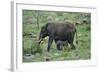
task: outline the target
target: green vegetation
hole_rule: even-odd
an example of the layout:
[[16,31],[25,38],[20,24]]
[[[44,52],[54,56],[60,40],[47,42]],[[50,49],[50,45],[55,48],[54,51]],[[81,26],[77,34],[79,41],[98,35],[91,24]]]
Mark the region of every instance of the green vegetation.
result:
[[[41,11],[27,10],[23,10],[23,62],[36,62],[47,61],[51,60],[49,61],[54,61],[71,60],[81,60],[90,59],[91,57],[91,19],[90,21],[91,17],[91,14],[90,13],[86,13],[70,12],[57,12]],[[53,42],[52,46],[51,47],[50,52],[47,52],[47,47],[48,37],[45,38],[45,39],[40,46],[37,44],[40,30],[42,29],[40,28],[48,22],[62,22],[65,21],[69,21],[75,23],[73,24],[77,23],[77,25],[75,25],[77,28],[78,43],[77,45],[74,40],[74,43],[76,47],[76,49],[75,50],[71,50],[69,45],[66,47],[64,46],[62,51],[57,50],[56,47],[55,43]]]

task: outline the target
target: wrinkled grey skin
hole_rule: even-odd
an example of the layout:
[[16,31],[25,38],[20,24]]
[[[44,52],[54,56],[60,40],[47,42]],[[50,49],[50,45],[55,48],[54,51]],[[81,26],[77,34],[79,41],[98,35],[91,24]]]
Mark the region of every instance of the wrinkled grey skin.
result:
[[68,44],[70,44],[72,49],[75,49],[75,47],[73,43],[74,39],[74,37],[76,30],[74,24],[73,24],[69,22],[65,22],[61,23],[51,22],[53,23],[48,23],[41,28],[39,39],[40,40],[39,43],[40,44],[42,39],[48,36],[49,37],[48,41],[48,45],[47,50],[49,53],[51,45],[53,41],[54,40],[58,50],[61,50],[63,45],[62,42],[62,41],[66,41],[67,43],[66,44],[70,43]]

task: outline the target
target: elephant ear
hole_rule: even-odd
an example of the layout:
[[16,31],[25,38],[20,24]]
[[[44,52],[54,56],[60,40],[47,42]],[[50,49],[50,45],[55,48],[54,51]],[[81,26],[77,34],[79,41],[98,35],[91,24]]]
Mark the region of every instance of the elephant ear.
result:
[[47,23],[47,26],[46,24],[47,29],[46,29],[49,35],[50,33],[54,34],[55,32],[55,23],[51,22],[52,23]]
[[48,30],[49,25],[51,25],[51,23],[48,23],[44,26],[46,31]]
[[42,26],[41,31],[42,32],[43,32],[47,31],[48,27],[50,24],[50,23],[45,24],[47,25]]

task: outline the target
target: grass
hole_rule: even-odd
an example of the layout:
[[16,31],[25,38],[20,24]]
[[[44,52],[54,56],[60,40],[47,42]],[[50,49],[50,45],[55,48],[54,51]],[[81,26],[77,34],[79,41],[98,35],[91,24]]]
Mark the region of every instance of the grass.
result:
[[[91,33],[90,24],[85,24],[77,25],[77,32],[78,36],[77,41],[78,39],[78,44],[75,43],[75,40],[74,43],[76,47],[76,49],[75,50],[71,50],[70,47],[71,46],[64,47],[64,50],[60,51],[58,51],[54,42],[53,43],[50,49],[50,50],[49,54],[47,51],[47,47],[48,37],[46,37],[42,44],[40,46],[38,45],[37,44],[38,39],[40,30],[37,25],[36,23],[31,23],[25,22],[24,24],[25,18],[23,21],[23,32],[27,33],[31,33],[34,35],[31,35],[36,37],[30,37],[29,35],[23,36],[23,62],[39,62],[43,61],[41,62],[46,61],[56,61],[71,60],[83,60],[90,59],[91,57]],[[77,19],[76,15],[77,17],[78,13],[77,14],[71,13],[68,14],[64,13],[64,17],[65,15],[70,16],[68,19],[72,19],[72,17],[74,21],[76,17]],[[23,12],[23,17],[25,17],[32,16],[32,12],[28,12],[27,14],[27,10],[24,14]],[[40,29],[42,25],[43,26],[45,22],[43,23],[41,23],[40,25]],[[27,56],[27,54],[30,54],[30,56]],[[55,14],[54,12],[53,16]]]

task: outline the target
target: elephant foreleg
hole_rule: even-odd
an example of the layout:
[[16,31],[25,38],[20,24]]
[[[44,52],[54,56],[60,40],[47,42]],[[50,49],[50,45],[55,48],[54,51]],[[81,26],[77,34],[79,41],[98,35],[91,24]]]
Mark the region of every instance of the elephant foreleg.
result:
[[49,53],[51,45],[53,41],[53,37],[49,37],[48,41],[48,45],[47,50]]

